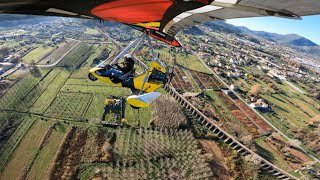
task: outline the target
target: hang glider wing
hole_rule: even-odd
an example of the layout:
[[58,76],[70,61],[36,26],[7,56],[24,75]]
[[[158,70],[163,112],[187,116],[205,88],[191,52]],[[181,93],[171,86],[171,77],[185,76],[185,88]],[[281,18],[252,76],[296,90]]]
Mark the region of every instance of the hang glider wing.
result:
[[320,0],[227,0],[138,0],[50,0],[0,0],[0,13],[23,14],[44,15],[86,18],[94,18],[118,22],[131,25],[138,27],[157,30],[173,37],[178,32],[184,28],[190,26],[206,21],[219,20],[248,17],[271,16],[298,19],[302,16],[320,14]]
[[295,19],[301,19],[301,16],[313,15],[320,14],[320,1],[316,0],[303,0],[305,1],[297,0],[215,0],[199,8],[187,11],[184,12],[174,17],[171,21],[167,23],[163,29],[163,31],[171,35],[174,35],[181,30],[187,27],[206,21],[221,20],[225,20],[229,19],[251,17],[272,16],[284,18]]

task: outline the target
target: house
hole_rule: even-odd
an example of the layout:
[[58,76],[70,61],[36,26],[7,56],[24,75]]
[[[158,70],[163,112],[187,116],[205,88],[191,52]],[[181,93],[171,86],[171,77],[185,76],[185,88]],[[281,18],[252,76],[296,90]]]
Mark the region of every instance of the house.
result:
[[263,99],[258,99],[257,101],[250,104],[250,107],[254,109],[259,109],[264,110],[269,108],[269,105],[266,103],[265,103]]
[[227,89],[221,89],[222,92],[229,96],[233,99],[237,99],[238,98],[231,90]]
[[231,90],[235,91],[239,90],[238,86],[234,85],[236,84],[231,84],[230,87]]
[[0,75],[6,72],[5,71],[3,68],[0,68]]

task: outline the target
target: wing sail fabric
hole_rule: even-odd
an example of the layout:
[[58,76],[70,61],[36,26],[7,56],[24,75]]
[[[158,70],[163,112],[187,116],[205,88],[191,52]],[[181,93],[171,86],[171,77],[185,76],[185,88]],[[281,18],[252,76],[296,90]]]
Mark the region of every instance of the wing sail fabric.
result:
[[302,16],[320,14],[320,0],[227,0],[93,0],[4,0],[0,0],[0,13],[25,14],[44,15],[86,18],[94,18],[118,22],[131,25],[139,26],[143,28],[157,28],[158,30],[173,36],[184,28],[190,26],[207,21],[249,17],[270,16],[298,19]]

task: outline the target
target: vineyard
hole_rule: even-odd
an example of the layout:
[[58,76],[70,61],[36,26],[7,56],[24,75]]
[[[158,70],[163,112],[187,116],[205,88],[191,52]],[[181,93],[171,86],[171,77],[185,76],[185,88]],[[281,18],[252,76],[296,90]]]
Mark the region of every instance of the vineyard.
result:
[[182,69],[178,68],[175,68],[174,71],[174,76],[171,82],[174,88],[180,91],[189,92],[193,91],[194,88],[193,87],[191,83],[187,77],[185,73]]
[[24,136],[28,131],[35,121],[34,119],[26,118],[26,117],[21,119],[21,122],[17,129],[10,137],[1,147],[0,152],[0,172],[5,168],[6,164],[11,156],[11,155],[15,150],[16,146],[17,147]]
[[48,72],[48,70],[43,70],[38,73],[41,73],[37,76],[32,75],[32,73],[29,74],[24,77],[6,92],[1,98],[0,105],[0,109],[14,109],[20,102],[24,100],[24,99],[28,94],[42,79]]
[[77,121],[82,121],[83,114],[85,113],[87,108],[88,104],[90,104],[91,98],[92,98],[90,94],[86,94],[68,93],[59,93],[48,109],[45,111],[44,115],[51,117],[61,117],[66,118]]
[[218,92],[218,94],[221,98],[221,99],[226,106],[231,112],[243,125],[252,135],[256,137],[260,135],[262,135],[262,133],[255,124],[251,122],[249,118],[238,108],[226,94],[223,93],[225,92]]
[[59,47],[46,57],[39,62],[38,64],[49,64],[53,63],[58,60],[62,57],[63,57],[63,55],[67,53],[75,47],[79,42],[78,42],[74,40],[70,40],[70,41],[65,44],[64,44]]
[[93,49],[93,45],[89,45],[84,43],[80,43],[80,44],[76,46],[73,50],[64,57],[63,61],[61,61],[56,65],[59,67],[64,67],[70,70],[78,69],[91,54],[94,50]]
[[196,71],[189,70],[192,76],[198,85],[199,85],[200,89],[208,89],[219,90],[224,87],[221,82],[216,79],[212,74],[208,74]]
[[24,179],[24,177],[27,173],[27,171],[32,163],[36,155],[38,150],[41,145],[42,140],[45,136],[50,126],[50,124],[45,122],[37,121],[32,126],[30,130],[26,129],[24,130],[27,131],[27,132],[16,148],[10,159],[7,163],[1,174],[1,179],[15,179],[19,178]]
[[[198,149],[197,144],[195,140],[190,132],[179,131],[173,130],[169,131],[163,130],[156,131],[139,129],[118,129],[114,132],[106,133],[99,131],[96,136],[92,136],[92,130],[88,129],[83,129],[75,128],[68,132],[68,137],[61,147],[63,150],[56,159],[56,165],[51,173],[51,179],[77,177],[80,179],[90,179],[95,177],[106,178],[106,176],[111,179],[115,178],[134,179],[155,179],[159,178],[200,179],[208,179],[213,176],[208,165]],[[81,151],[76,152],[75,148]]]

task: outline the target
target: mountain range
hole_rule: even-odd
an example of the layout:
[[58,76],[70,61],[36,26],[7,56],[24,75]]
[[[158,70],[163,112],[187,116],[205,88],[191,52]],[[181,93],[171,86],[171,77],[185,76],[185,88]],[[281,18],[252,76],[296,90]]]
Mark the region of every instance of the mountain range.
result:
[[[201,25],[204,26],[214,31],[234,34],[237,36],[243,37],[247,35],[251,36],[252,41],[253,40],[258,41],[255,37],[259,37],[269,41],[275,42],[279,44],[285,45],[297,50],[313,55],[320,57],[320,46],[314,42],[306,38],[296,34],[288,34],[284,35],[280,34],[267,32],[263,31],[254,31],[242,26],[235,26],[227,23],[223,21],[213,21],[209,22],[206,22]],[[182,31],[185,33],[190,33],[194,35],[199,34],[197,35],[202,35],[204,34],[201,29],[193,27],[192,27]]]
[[5,28],[11,28],[16,27],[20,25],[36,24],[41,22],[50,21],[56,20],[58,17],[40,16],[32,15],[20,15],[4,14],[0,14],[0,29]]
[[303,37],[296,34],[288,34],[284,35],[273,33],[266,32],[262,31],[254,31],[242,26],[237,27],[242,31],[247,33],[250,34],[254,34],[254,35],[262,37],[270,41],[278,42],[278,43],[291,45],[294,46],[318,46],[317,44],[308,39]]

